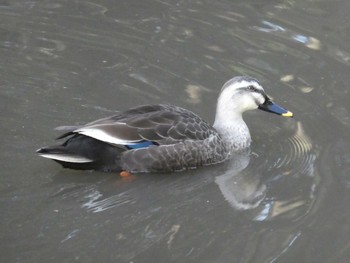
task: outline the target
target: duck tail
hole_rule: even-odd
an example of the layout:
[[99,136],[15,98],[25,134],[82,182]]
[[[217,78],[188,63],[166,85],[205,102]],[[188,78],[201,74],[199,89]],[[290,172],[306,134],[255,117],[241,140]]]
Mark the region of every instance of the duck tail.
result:
[[39,156],[51,159],[57,162],[66,168],[81,170],[95,170],[108,172],[113,171],[121,171],[121,168],[119,164],[120,157],[124,149],[114,146],[84,135],[76,134],[61,145],[58,145],[43,147],[36,151]]

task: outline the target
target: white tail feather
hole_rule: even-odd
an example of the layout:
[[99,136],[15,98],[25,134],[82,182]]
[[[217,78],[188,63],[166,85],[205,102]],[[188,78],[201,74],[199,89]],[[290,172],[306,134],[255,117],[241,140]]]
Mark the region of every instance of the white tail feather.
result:
[[80,156],[71,155],[65,154],[58,154],[48,153],[39,154],[39,155],[45,158],[47,158],[59,161],[74,163],[85,163],[94,162],[91,159]]

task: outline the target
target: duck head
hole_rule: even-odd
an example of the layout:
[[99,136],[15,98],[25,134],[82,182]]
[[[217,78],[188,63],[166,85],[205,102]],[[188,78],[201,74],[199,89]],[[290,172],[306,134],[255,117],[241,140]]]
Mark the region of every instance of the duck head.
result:
[[286,117],[293,117],[293,113],[287,110],[275,103],[268,97],[263,88],[256,79],[250,77],[244,76],[239,76],[231,79],[224,84],[222,88],[221,93],[218,100],[218,110],[226,113],[227,114],[231,114],[241,116],[243,112],[250,110],[258,109],[269,112]]

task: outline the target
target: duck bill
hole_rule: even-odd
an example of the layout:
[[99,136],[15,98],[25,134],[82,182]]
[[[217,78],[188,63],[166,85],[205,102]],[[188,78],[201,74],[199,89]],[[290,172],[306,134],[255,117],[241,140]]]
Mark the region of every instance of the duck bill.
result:
[[264,111],[270,112],[272,113],[286,117],[293,117],[293,113],[287,110],[275,103],[270,100],[266,100],[264,104],[259,105],[259,107],[258,108]]

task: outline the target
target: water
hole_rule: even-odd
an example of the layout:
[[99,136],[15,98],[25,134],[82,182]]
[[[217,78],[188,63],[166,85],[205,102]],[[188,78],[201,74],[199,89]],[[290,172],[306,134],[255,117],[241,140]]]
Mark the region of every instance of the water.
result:
[[[350,4],[346,1],[189,1],[30,1],[2,0],[0,4],[0,68],[1,150],[0,205],[1,209],[0,234],[0,262],[303,262],[348,262],[350,255],[350,196],[349,81],[350,50],[349,45],[349,18]],[[52,143],[57,134],[52,128],[62,125],[82,124],[140,104],[153,103],[171,103],[191,109],[209,121],[213,121],[216,99],[222,84],[232,76],[244,74],[258,78],[276,102],[294,112],[295,119],[287,119],[259,111],[249,112],[245,116],[253,137],[251,152],[238,156],[228,163],[175,174],[148,174],[122,178],[115,174],[65,170],[53,162],[37,157],[34,153],[37,148]]]

